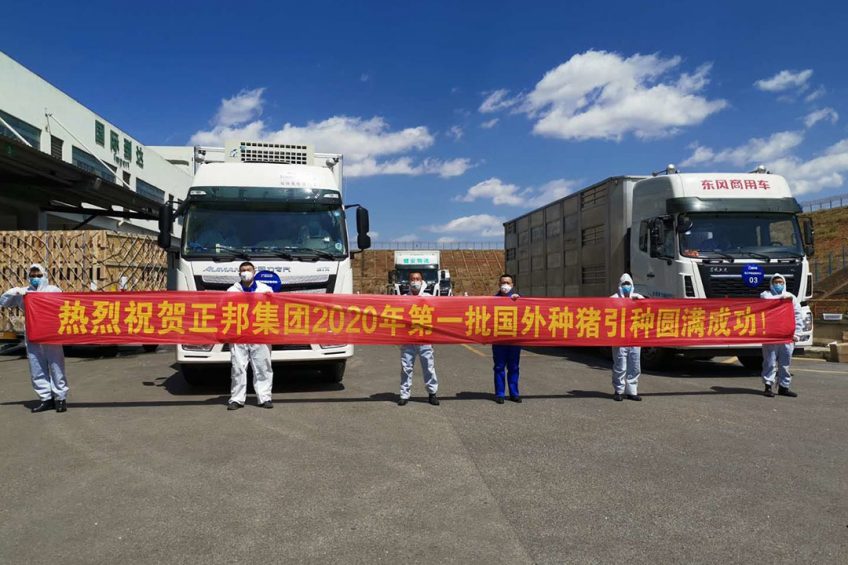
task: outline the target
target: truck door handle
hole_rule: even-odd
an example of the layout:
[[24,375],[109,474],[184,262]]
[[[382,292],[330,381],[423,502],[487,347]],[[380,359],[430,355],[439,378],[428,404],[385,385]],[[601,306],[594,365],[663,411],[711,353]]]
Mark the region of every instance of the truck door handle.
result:
[[653,273],[647,273],[647,275],[645,275],[649,278],[654,278],[655,276],[655,274]]

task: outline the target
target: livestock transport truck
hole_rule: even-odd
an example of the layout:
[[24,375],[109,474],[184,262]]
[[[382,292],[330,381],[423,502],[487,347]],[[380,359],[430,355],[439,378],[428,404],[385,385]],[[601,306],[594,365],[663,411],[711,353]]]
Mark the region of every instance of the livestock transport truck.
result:
[[426,250],[404,251],[394,251],[394,270],[389,272],[387,294],[397,295],[409,293],[409,275],[413,272],[420,272],[427,286],[426,292],[435,296],[451,296],[453,287],[449,270],[441,268],[441,254],[439,250]]
[[[342,154],[315,153],[309,145],[232,141],[223,148],[195,148],[196,160],[200,161],[187,197],[174,211],[171,204],[164,205],[160,214],[160,245],[172,250],[171,234],[175,219],[180,217],[182,225],[178,251],[171,259],[174,280],[168,287],[186,291],[224,291],[239,280],[238,265],[249,259],[256,267],[256,280],[264,282],[279,292],[352,294],[351,252],[347,234],[348,209],[356,207],[357,245],[360,251],[370,247],[368,211],[357,204],[344,205],[342,195]],[[354,352],[353,345],[318,344],[272,345],[272,363],[313,363],[328,381],[342,382],[346,361]],[[210,366],[230,364],[230,344],[211,345],[179,345],[176,349],[176,358],[185,379],[191,384],[199,384],[208,378]]]
[[[812,345],[812,315],[808,303],[812,296],[812,279],[807,258],[813,254],[813,227],[810,220],[798,218],[802,210],[784,178],[759,167],[754,173],[711,173],[681,174],[671,164],[662,175],[611,177],[504,224],[507,271],[516,275],[518,288],[528,296],[608,296],[616,290],[621,273],[631,273],[637,292],[651,298],[699,298],[756,297],[769,287],[769,276],[779,272],[786,278],[787,289],[798,297],[803,308],[804,324],[798,350]],[[746,368],[760,369],[762,360],[760,345],[676,349],[642,348],[643,363],[647,368],[659,366],[671,353],[696,358],[735,355]]]

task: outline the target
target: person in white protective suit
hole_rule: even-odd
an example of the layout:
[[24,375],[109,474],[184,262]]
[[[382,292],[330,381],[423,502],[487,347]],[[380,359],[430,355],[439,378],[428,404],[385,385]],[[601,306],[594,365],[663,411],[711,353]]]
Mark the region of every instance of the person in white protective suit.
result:
[[[65,412],[67,408],[66,400],[69,389],[65,374],[63,346],[55,344],[40,344],[25,340],[33,387],[41,402],[30,411],[36,413],[54,409],[58,412]],[[30,266],[28,273],[29,277],[28,286],[9,289],[0,298],[0,307],[23,307],[25,294],[32,292],[62,292],[60,288],[48,284],[46,270],[42,265],[35,263]]]
[[778,388],[778,395],[797,398],[798,394],[790,389],[792,375],[789,370],[795,342],[799,340],[803,327],[803,317],[799,301],[794,295],[786,290],[785,278],[778,273],[774,273],[770,279],[770,289],[761,293],[760,298],[767,299],[781,299],[788,298],[792,300],[794,314],[795,328],[792,342],[783,344],[764,344],[762,348],[763,354],[762,379],[764,384],[764,397],[775,397],[773,386],[777,377],[779,377]]
[[[228,403],[228,410],[236,410],[243,407],[246,399],[247,383],[247,366],[250,362],[253,374],[253,384],[259,406],[268,409],[273,408],[272,397],[273,374],[271,359],[271,346],[266,344],[232,344],[231,349],[232,366],[231,371],[231,396]],[[228,292],[243,292],[272,293],[273,291],[268,285],[254,280],[255,268],[251,262],[243,262],[239,268],[240,281],[229,287]]]
[[[437,397],[438,381],[435,370],[434,351],[432,345],[426,344],[403,344],[401,348],[401,384],[398,405],[403,406],[407,404],[411,394],[412,382],[414,374],[414,367],[416,355],[420,358],[425,386],[428,392],[428,401],[431,405],[438,406],[440,402]],[[412,272],[409,276],[409,295],[418,296],[428,296],[427,287],[420,272]]]
[[[638,393],[638,381],[641,371],[641,346],[629,346],[625,347],[612,347],[613,360],[612,381],[614,389],[613,400],[622,401],[624,396],[631,400],[638,401],[642,400]],[[635,292],[632,277],[625,272],[620,278],[618,290],[611,298],[635,300],[645,298],[644,296]]]

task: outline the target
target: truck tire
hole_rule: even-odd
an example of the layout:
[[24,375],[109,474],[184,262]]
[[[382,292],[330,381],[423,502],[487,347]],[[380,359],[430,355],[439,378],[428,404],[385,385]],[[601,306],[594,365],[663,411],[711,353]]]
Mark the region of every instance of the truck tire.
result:
[[662,369],[664,364],[669,359],[669,351],[663,348],[649,347],[643,347],[641,350],[641,367],[645,369],[652,370]]
[[321,368],[321,373],[324,381],[328,383],[337,384],[342,382],[346,366],[346,361],[342,360],[328,363]]
[[763,358],[761,354],[759,355],[754,355],[738,356],[739,362],[747,369],[753,372],[757,372],[758,373],[762,371]]
[[156,351],[157,350],[159,346],[155,344],[148,344],[142,346],[143,350],[148,353],[152,353]]
[[210,371],[202,365],[186,365],[184,364],[179,367],[184,379],[189,385],[196,386],[207,384],[210,382]]

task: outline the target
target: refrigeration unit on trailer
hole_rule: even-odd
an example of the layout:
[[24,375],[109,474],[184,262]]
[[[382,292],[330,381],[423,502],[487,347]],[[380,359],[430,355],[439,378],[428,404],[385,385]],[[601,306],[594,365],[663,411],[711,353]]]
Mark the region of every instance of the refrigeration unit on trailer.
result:
[[[762,166],[752,173],[679,173],[670,165],[663,175],[611,177],[505,224],[506,271],[515,273],[520,290],[530,296],[608,296],[615,290],[620,274],[630,272],[638,292],[650,298],[702,298],[755,297],[768,288],[770,275],[780,272],[787,280],[787,289],[801,301],[805,324],[798,349],[812,345],[812,316],[808,303],[813,293],[808,258],[813,254],[813,227],[810,220],[798,218],[801,210],[784,177],[766,172]],[[746,367],[758,367],[761,357],[759,345],[677,349],[688,356],[736,355]],[[670,350],[642,348],[645,366],[657,365]]]
[[[239,263],[250,260],[256,267],[256,279],[269,285],[277,292],[351,294],[352,290],[351,252],[347,228],[348,218],[347,209],[356,207],[357,242],[359,251],[370,247],[368,212],[363,206],[344,204],[342,190],[342,154],[315,153],[309,145],[230,141],[224,148],[204,148],[194,152],[204,160],[197,168],[187,199],[173,213],[171,205],[165,205],[160,216],[160,245],[170,250],[174,216],[182,220],[181,236],[177,256],[172,258],[174,289],[189,291],[225,290],[239,280]],[[352,345],[305,344],[272,346],[272,362],[318,364],[325,378],[337,382],[342,381],[346,360],[355,353]],[[214,345],[178,345],[177,361],[188,383],[199,383],[205,379],[210,365],[230,363],[230,347],[227,343]]]

